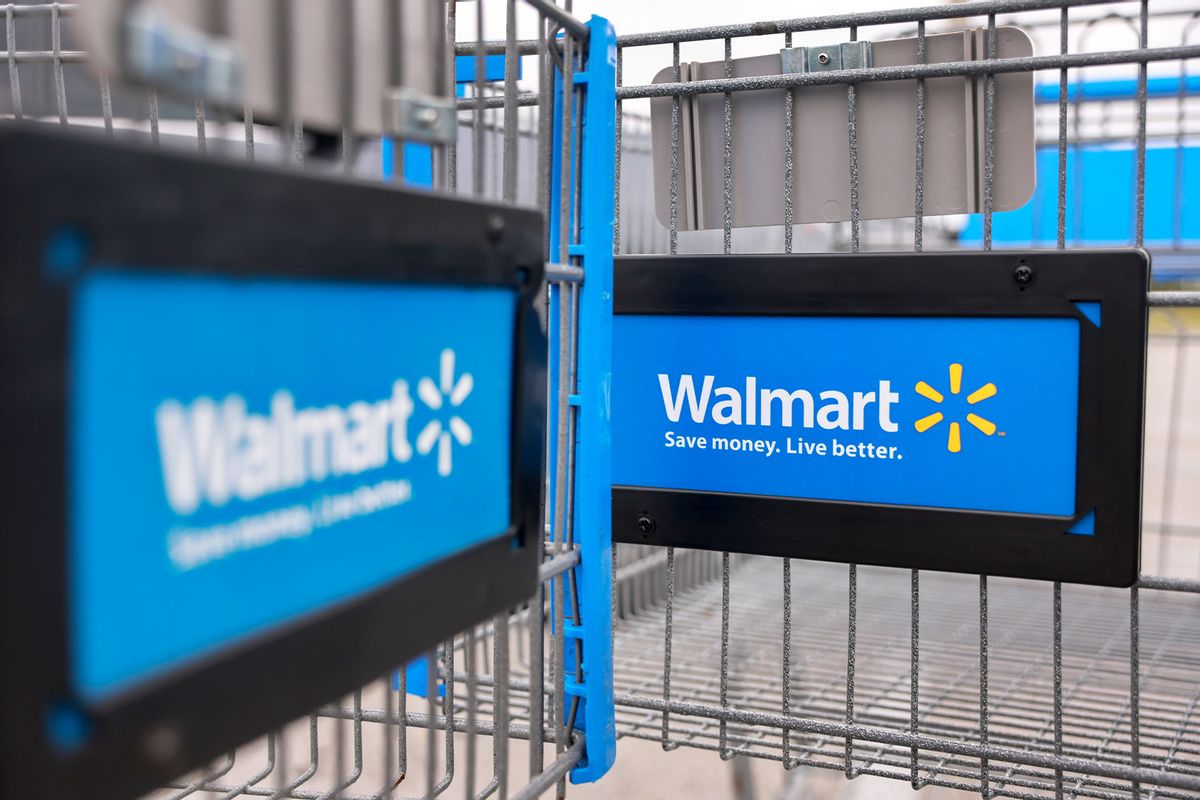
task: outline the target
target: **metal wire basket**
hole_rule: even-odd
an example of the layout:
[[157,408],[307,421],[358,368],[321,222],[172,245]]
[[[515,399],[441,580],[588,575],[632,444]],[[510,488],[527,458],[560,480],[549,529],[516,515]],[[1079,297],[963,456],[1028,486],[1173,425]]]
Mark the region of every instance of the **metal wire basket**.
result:
[[[1186,289],[1198,274],[1186,187],[1196,101],[1187,63],[1200,54],[1195,38],[1197,11],[1183,4],[989,1],[620,36],[618,59],[626,67],[618,97],[625,113],[645,113],[646,98],[672,97],[670,211],[663,239],[617,240],[619,252],[768,252],[1081,246],[1097,240],[1087,214],[1131,196],[1129,220],[1110,239],[1151,249],[1156,263],[1150,355],[1142,580],[1131,590],[1118,590],[763,558],[730,559],[705,583],[688,578],[690,553],[666,550],[656,586],[641,588],[636,612],[619,618],[615,650],[620,735],[660,742],[664,750],[687,747],[781,762],[786,770],[803,765],[901,779],[915,788],[940,786],[1006,797],[1194,797],[1200,789],[1200,731],[1195,714],[1200,695],[1200,563],[1194,499],[1195,383],[1200,354],[1194,310],[1200,294]],[[756,134],[733,125],[732,97],[765,87],[761,79],[733,78],[732,59],[840,36],[847,41],[916,36],[919,55],[933,32],[974,27],[993,38],[998,25],[1021,26],[1038,42],[1035,56],[946,65],[855,69],[831,79],[797,74],[768,79],[783,108],[785,151],[774,156],[786,170],[782,229],[733,229],[733,139]],[[986,92],[984,209],[963,228],[924,218],[926,82],[951,75],[981,82]],[[868,81],[900,81],[911,94],[916,120],[911,220],[861,220],[855,88]],[[850,222],[833,226],[793,226],[796,151],[811,144],[794,136],[793,89],[821,83],[845,86],[850,159]],[[1038,79],[1039,188],[1025,229],[992,209],[993,76],[1031,70]],[[720,238],[681,231],[680,99],[701,92],[725,96],[724,222]],[[649,62],[648,50],[675,72],[668,82],[629,84],[630,55]],[[681,62],[723,57],[726,78],[697,83],[681,80]],[[618,172],[623,235],[636,224],[624,209],[645,190],[635,168]],[[1124,149],[1125,170],[1100,172],[1083,154]],[[635,122],[626,126],[626,140],[646,138]]]
[[[846,78],[848,144],[856,162],[856,84],[899,79],[911,87],[916,114],[912,220],[862,221],[857,171],[850,171],[851,221],[833,226],[795,226],[790,192],[779,199],[789,224],[770,230],[733,230],[731,164],[727,164],[720,238],[679,231],[676,195],[667,227],[657,225],[648,196],[649,133],[643,98],[713,92],[729,97],[750,87],[734,77],[699,87],[675,83],[625,85],[604,113],[617,119],[616,170],[600,179],[587,169],[585,114],[604,100],[587,92],[587,28],[545,0],[527,0],[537,17],[538,38],[518,41],[512,0],[504,40],[486,41],[480,1],[454,53],[475,60],[475,81],[462,86],[458,139],[433,155],[433,182],[440,189],[541,207],[549,221],[547,322],[554,333],[546,550],[539,593],[525,606],[451,638],[437,651],[165,788],[156,797],[535,797],[554,788],[559,797],[605,731],[583,719],[615,710],[620,736],[782,763],[784,769],[808,766],[1008,797],[1194,797],[1200,795],[1200,672],[1200,557],[1195,486],[1197,327],[1187,308],[1200,305],[1185,183],[1195,101],[1187,63],[1199,57],[1194,10],[1181,4],[1074,0],[1002,0],[624,36],[616,41],[617,77],[634,49],[652,48],[677,70],[689,48],[715,47],[728,64],[737,50],[775,49],[841,30],[849,40],[926,35],[946,26],[1015,24],[1037,36],[1041,53],[1027,59],[981,59],[969,70],[923,63],[901,72],[864,68]],[[596,367],[580,364],[589,309],[584,277],[595,254],[763,250],[998,247],[1017,242],[990,206],[991,170],[985,171],[984,212],[963,230],[924,216],[924,83],[962,74],[991,88],[995,75],[1013,70],[1041,75],[1038,133],[1051,169],[1040,181],[1053,224],[1020,240],[1065,248],[1087,244],[1087,209],[1098,191],[1075,160],[1083,148],[1121,146],[1132,152],[1125,190],[1132,199],[1127,242],[1153,250],[1156,267],[1150,349],[1143,577],[1132,590],[1113,590],[632,546],[606,551],[601,531],[579,528],[608,488],[580,470],[589,462],[577,399]],[[70,33],[73,4],[30,2],[3,6],[9,91],[0,98],[0,114],[142,139],[150,146],[197,148],[212,156],[293,162],[299,167],[398,181],[412,161],[387,143],[323,138],[214,114],[203,107],[118,90],[90,77]],[[498,84],[484,81],[484,58],[537,55],[536,91],[522,91],[512,68]],[[586,239],[581,221],[588,198],[615,195],[614,240]],[[1100,66],[1131,84],[1132,92],[1089,96],[1089,69]],[[611,645],[616,687],[583,678],[581,654],[602,663]],[[1160,148],[1168,149],[1175,179],[1168,192],[1149,175]],[[781,90],[787,124],[785,163],[794,182],[792,95]],[[612,583],[602,611],[585,598]],[[455,38],[458,6],[449,0],[448,31]],[[610,612],[620,620],[613,637],[605,623]]]

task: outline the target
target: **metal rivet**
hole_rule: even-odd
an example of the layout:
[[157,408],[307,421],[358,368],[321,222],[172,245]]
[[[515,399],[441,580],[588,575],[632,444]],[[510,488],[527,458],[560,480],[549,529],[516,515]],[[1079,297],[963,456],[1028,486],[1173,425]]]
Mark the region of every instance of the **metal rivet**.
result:
[[427,106],[421,106],[414,109],[412,114],[414,122],[425,128],[432,128],[436,126],[441,118],[438,109]]
[[830,56],[824,52],[820,52],[817,57],[818,62],[823,65],[830,63]]
[[649,536],[654,530],[656,526],[654,519],[648,514],[642,513],[637,520],[637,525],[640,532],[645,536]]
[[485,221],[485,232],[489,239],[493,241],[497,240],[502,234],[505,228],[505,220],[500,214],[490,214]]
[[163,725],[152,730],[143,738],[143,748],[148,757],[159,763],[169,763],[177,759],[182,747],[182,737],[178,728],[172,725]]

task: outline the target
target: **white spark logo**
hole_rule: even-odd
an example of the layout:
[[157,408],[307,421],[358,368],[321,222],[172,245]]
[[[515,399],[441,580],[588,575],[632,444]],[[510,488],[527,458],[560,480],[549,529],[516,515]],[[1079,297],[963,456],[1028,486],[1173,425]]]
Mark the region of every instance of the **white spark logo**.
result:
[[[455,363],[455,352],[451,349],[444,349],[441,354],[440,365],[440,386],[435,384],[431,378],[423,377],[417,385],[418,396],[431,410],[438,411],[448,402],[451,409],[459,407],[473,389],[473,376],[469,373],[463,373],[454,381]],[[450,475],[452,470],[452,438],[462,446],[470,445],[472,438],[472,430],[466,422],[455,414],[451,416],[445,430],[440,419],[431,420],[420,432],[416,441],[416,449],[422,455],[429,454],[436,443],[438,447],[438,474],[444,477]]]

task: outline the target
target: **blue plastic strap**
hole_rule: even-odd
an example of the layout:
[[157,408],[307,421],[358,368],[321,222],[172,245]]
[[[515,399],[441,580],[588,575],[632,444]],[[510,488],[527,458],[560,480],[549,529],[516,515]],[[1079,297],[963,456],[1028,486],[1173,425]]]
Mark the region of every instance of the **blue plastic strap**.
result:
[[[616,113],[616,34],[608,20],[593,16],[588,23],[590,35],[582,109],[580,246],[586,276],[580,293],[578,390],[581,397],[577,428],[574,528],[582,559],[574,571],[579,595],[584,665],[577,724],[587,734],[584,760],[571,772],[572,783],[593,782],[607,773],[616,758],[616,738],[613,696],[611,589],[611,438],[609,405],[604,399],[609,395],[612,359],[613,226]],[[566,647],[566,675],[574,675],[574,647]]]

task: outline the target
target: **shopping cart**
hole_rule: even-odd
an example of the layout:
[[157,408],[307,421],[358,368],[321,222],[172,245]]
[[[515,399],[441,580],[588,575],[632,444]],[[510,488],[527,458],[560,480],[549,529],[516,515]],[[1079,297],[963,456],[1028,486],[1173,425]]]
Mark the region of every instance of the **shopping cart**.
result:
[[[1200,789],[1200,672],[1200,551],[1195,534],[1196,507],[1181,503],[1195,485],[1196,395],[1197,341],[1195,275],[1194,132],[1188,123],[1194,109],[1195,8],[1183,5],[1002,0],[626,35],[618,39],[623,81],[618,96],[625,113],[645,113],[647,98],[671,98],[668,252],[777,252],[1026,247],[1143,246],[1153,251],[1156,267],[1150,352],[1142,578],[1130,591],[754,557],[737,566],[727,553],[717,579],[685,588],[678,581],[685,553],[667,549],[658,601],[618,623],[615,652],[620,735],[717,753],[723,759],[750,757],[843,771],[848,778],[870,775],[1006,797],[1194,797]],[[773,229],[734,229],[732,139],[756,135],[733,125],[732,97],[764,85],[732,76],[732,59],[799,45],[916,36],[919,62],[909,69],[853,69],[827,80],[805,74],[773,82],[786,126],[784,151],[763,156],[783,163],[789,189],[779,197],[786,225]],[[925,218],[926,83],[957,74],[984,85],[985,98],[983,213],[967,220]],[[875,80],[899,80],[916,107],[911,220],[862,220],[856,132],[856,86]],[[793,136],[793,86],[844,84],[847,127],[833,133],[850,138],[849,223],[793,227],[796,151],[824,145]],[[992,212],[993,76],[1032,70],[1038,85],[1039,188],[1023,210]],[[700,92],[725,96],[724,219],[720,238],[683,231],[679,148],[682,98]],[[986,58],[952,68],[923,63],[927,34],[976,27],[992,38],[1000,25],[1020,26],[1036,40],[1032,58]],[[681,63],[722,59],[726,77],[697,84],[681,80]],[[619,173],[622,216],[641,191],[636,174]],[[674,67],[674,79],[651,84],[654,69]],[[654,242],[628,249],[619,241],[620,252],[655,252]],[[630,82],[628,64],[648,62],[657,57]]]
[[[532,796],[603,776],[614,758],[615,735],[780,763],[785,770],[809,766],[1009,797],[1193,797],[1200,793],[1200,541],[1195,502],[1197,336],[1193,213],[1186,197],[1192,141],[1193,8],[1080,0],[999,0],[615,37],[603,19],[583,24],[545,0],[527,0],[538,20],[538,38],[518,41],[512,0],[504,39],[487,40],[482,6],[448,1],[447,21],[458,71],[471,70],[458,101],[460,135],[446,146],[429,149],[290,131],[94,81],[71,34],[72,4],[31,2],[4,6],[8,87],[0,114],[143,140],[149,146],[198,148],[211,157],[293,162],[301,169],[396,180],[541,208],[549,221],[547,317],[552,368],[545,549],[539,593],[525,606],[452,637],[434,652],[164,788],[156,797]],[[1130,219],[1119,238],[1152,248],[1162,284],[1152,288],[1143,578],[1129,591],[623,545],[609,549],[604,403],[612,254],[869,249],[1085,245],[1097,163],[1109,198],[1128,189]],[[850,153],[856,155],[855,85],[898,78],[911,87],[917,122],[912,220],[861,220],[857,172],[850,171],[851,222],[735,231],[729,212],[717,237],[657,225],[650,196],[647,97],[681,97],[697,87],[628,81],[629,54],[653,48],[661,67],[707,47],[725,58],[814,41],[897,38],[968,26],[994,31],[1000,24],[1021,26],[1038,39],[1035,57],[980,60],[969,69],[917,65],[906,77],[864,68],[845,78]],[[1043,146],[1036,211],[984,212],[963,224],[924,217],[924,82],[962,74],[990,86],[994,73],[1035,71]],[[1173,183],[1155,188],[1152,149],[1166,144]],[[516,55],[536,56],[535,93],[520,90]],[[780,92],[788,129],[783,164],[793,165],[792,95]],[[747,88],[731,77],[702,89],[729,97]],[[1104,31],[1114,26],[1133,32],[1131,42],[1115,44]],[[731,208],[732,164],[726,164],[725,205]],[[780,198],[786,221],[794,221],[789,193]],[[1129,155],[1106,155],[1115,143]]]

